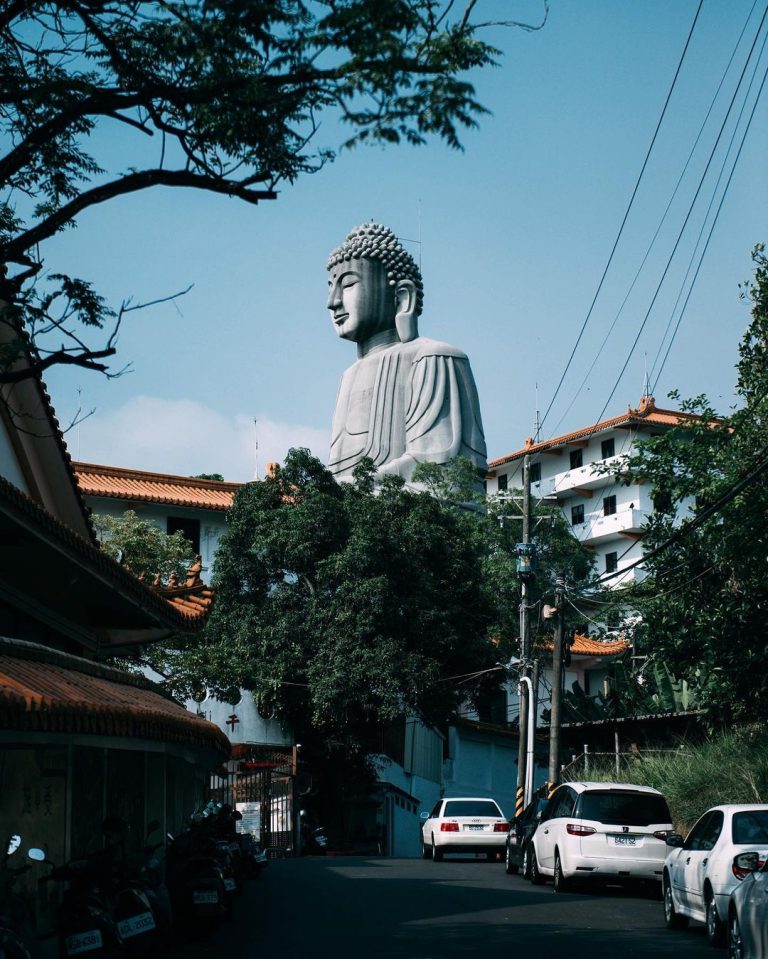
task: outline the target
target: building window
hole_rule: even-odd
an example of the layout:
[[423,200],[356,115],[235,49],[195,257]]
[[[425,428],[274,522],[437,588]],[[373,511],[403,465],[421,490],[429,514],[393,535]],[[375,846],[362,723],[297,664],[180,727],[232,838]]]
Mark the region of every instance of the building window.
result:
[[601,447],[601,455],[602,459],[607,459],[613,457],[615,454],[615,442],[613,438],[602,440]]
[[571,517],[573,526],[584,524],[584,505],[582,504],[571,507]]
[[612,515],[616,513],[616,495],[612,495],[604,498],[603,501],[603,507],[604,515],[607,516]]
[[581,449],[577,449],[570,452],[570,469],[576,469],[582,467],[583,463],[583,455]]
[[176,517],[167,517],[167,533],[171,535],[179,530],[189,542],[193,552],[197,556],[200,552],[200,521],[196,519]]
[[541,464],[538,462],[530,464],[529,470],[530,482],[533,483],[537,483],[541,481]]
[[617,552],[610,552],[605,555],[605,573],[611,573],[617,571],[618,561],[618,556]]
[[505,492],[508,488],[508,474],[503,474],[498,476],[498,492]]

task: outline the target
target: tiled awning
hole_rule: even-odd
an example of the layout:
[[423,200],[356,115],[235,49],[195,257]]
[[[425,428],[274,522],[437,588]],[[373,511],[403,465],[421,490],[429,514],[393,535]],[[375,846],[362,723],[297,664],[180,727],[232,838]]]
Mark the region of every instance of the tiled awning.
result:
[[39,645],[0,637],[0,729],[21,731],[127,737],[187,745],[216,751],[221,759],[229,757],[230,741],[218,727],[188,711],[148,679]]
[[208,480],[102,465],[77,462],[73,464],[78,485],[82,495],[94,497],[105,497],[129,501],[155,503],[191,508],[225,511],[231,507],[235,494],[243,484]]

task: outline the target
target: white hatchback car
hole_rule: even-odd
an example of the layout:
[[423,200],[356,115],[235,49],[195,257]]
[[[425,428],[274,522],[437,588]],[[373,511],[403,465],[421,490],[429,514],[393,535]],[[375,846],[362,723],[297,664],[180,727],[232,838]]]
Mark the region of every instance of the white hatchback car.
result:
[[494,859],[505,850],[509,823],[496,802],[488,798],[449,797],[438,801],[430,812],[422,814],[422,853],[424,858],[441,862],[445,853],[485,853],[488,859]]
[[539,884],[548,876],[554,877],[556,892],[566,891],[576,878],[617,882],[649,881],[659,884],[667,848],[664,841],[673,828],[667,803],[662,794],[653,788],[632,784],[585,782],[571,782],[557,788],[544,811],[539,826],[532,838],[531,881]]
[[728,912],[728,951],[729,959],[768,959],[768,873],[765,862],[755,850],[735,856],[733,867],[734,871],[738,876],[743,876],[742,880],[731,893]]
[[665,922],[669,928],[684,928],[690,918],[705,922],[708,940],[715,945],[724,943],[730,894],[742,878],[734,866],[734,857],[742,852],[757,851],[763,860],[768,850],[768,805],[733,805],[714,806],[700,818],[685,839],[675,834],[667,838],[667,845],[673,847],[667,856],[664,866],[664,906]]

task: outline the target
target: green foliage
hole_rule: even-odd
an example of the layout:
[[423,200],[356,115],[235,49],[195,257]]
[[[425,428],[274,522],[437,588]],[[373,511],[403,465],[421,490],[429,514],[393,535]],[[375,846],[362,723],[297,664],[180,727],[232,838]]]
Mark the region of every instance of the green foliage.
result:
[[120,516],[94,515],[92,519],[103,550],[114,559],[126,566],[136,575],[144,575],[147,580],[153,581],[158,575],[165,584],[173,575],[182,580],[190,564],[194,559],[191,546],[181,532],[168,534],[151,522],[140,519],[133,510],[128,510]]
[[[0,297],[11,305],[0,318],[14,333],[21,319],[32,335],[38,370],[59,362],[105,371],[115,350],[115,331],[98,345],[82,339],[81,324],[99,330],[114,315],[85,281],[53,272],[37,290],[34,281],[43,265],[38,245],[74,223],[87,207],[154,186],[205,189],[252,203],[275,198],[277,185],[317,171],[335,156],[339,142],[317,143],[322,118],[328,131],[337,120],[350,131],[343,145],[401,143],[422,144],[435,137],[458,149],[460,131],[474,127],[484,111],[466,77],[475,70],[494,64],[499,52],[479,38],[471,2],[464,9],[438,0],[339,0],[307,3],[303,0],[167,0],[51,3],[46,0],[11,0],[0,9],[0,73],[3,90],[0,135],[0,260],[11,272],[0,282]],[[114,168],[96,131],[120,123],[125,143],[121,168]],[[0,352],[0,381],[10,381],[13,350]]]
[[[698,745],[683,743],[678,749],[620,755],[620,781],[651,786],[661,791],[667,798],[676,828],[685,834],[705,811],[712,806],[725,803],[768,803],[768,737],[763,733],[750,728],[718,734]],[[615,759],[601,756],[599,760],[590,759],[588,774],[581,764],[571,772],[570,778],[585,776],[591,781],[616,782]]]
[[452,716],[468,688],[445,678],[493,667],[497,653],[486,639],[490,615],[482,582],[482,538],[476,513],[447,506],[428,494],[408,491],[399,477],[387,477],[374,491],[370,463],[361,464],[353,483],[341,484],[306,450],[291,450],[284,465],[264,481],[245,485],[236,496],[217,554],[214,585],[218,594],[204,640],[178,656],[173,668],[175,689],[187,691],[201,679],[220,696],[232,685],[242,685],[296,726],[304,742],[323,742],[328,749],[361,750],[370,729],[410,711],[435,724]]
[[223,482],[224,478],[222,474],[218,473],[202,473],[194,475],[192,478],[212,481]]
[[741,344],[736,391],[744,405],[720,421],[704,396],[682,404],[691,417],[682,425],[646,442],[629,463],[630,472],[654,485],[657,512],[651,519],[644,542],[647,550],[666,542],[680,524],[682,533],[658,555],[646,561],[652,575],[630,595],[643,617],[636,636],[637,652],[652,654],[656,663],[665,663],[671,674],[685,680],[691,694],[707,709],[712,722],[768,717],[768,647],[765,642],[768,595],[765,562],[768,551],[768,486],[762,469],[746,487],[699,526],[688,528],[690,523],[732,489],[768,451],[768,265],[762,245],[754,249],[755,279],[741,291],[751,305],[751,322]]
[[[489,496],[483,526],[483,534],[486,544],[483,562],[483,582],[496,616],[491,633],[501,641],[502,648],[508,655],[519,655],[519,612],[521,581],[516,571],[516,546],[522,536],[522,490],[510,490],[505,496]],[[554,605],[556,579],[559,571],[565,574],[569,588],[577,592],[593,580],[595,555],[580,544],[557,506],[534,502],[531,525],[531,536],[537,551],[538,565],[536,574],[529,582],[529,602],[531,606],[531,633],[534,644],[552,639],[552,621],[543,621],[539,615],[544,604]],[[574,618],[572,607],[566,607],[566,625],[583,626],[581,618]]]

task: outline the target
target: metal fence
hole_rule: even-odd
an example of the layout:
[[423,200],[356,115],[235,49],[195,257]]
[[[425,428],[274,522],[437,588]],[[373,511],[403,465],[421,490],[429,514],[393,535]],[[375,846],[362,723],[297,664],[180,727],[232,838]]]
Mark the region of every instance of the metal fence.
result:
[[210,798],[227,803],[240,812],[242,817],[238,825],[239,830],[253,834],[260,842],[270,858],[280,858],[293,855],[296,847],[294,805],[294,759],[290,753],[279,753],[254,747],[250,752],[230,761],[211,776],[209,787]]
[[582,754],[572,754],[571,761],[561,766],[561,781],[589,780],[591,778],[604,779],[608,776],[615,776],[616,781],[624,781],[647,760],[665,755],[679,754],[684,747],[672,748],[646,748],[627,751],[592,751],[585,745]]

